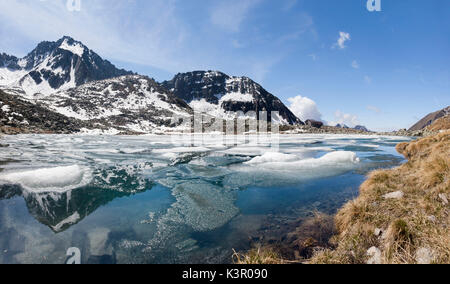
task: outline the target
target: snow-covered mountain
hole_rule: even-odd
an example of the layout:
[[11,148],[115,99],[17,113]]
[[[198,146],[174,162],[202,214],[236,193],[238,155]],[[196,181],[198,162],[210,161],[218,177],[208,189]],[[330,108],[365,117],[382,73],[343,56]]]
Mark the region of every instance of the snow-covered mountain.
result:
[[92,81],[112,78],[120,76],[133,74],[134,73],[118,69],[108,61],[103,59],[98,55],[80,42],[66,36],[55,42],[40,42],[37,47],[27,55],[20,59],[16,57],[5,54],[0,54],[0,88],[12,90],[16,93],[30,99],[54,93],[58,91],[70,89]]
[[247,77],[231,77],[223,73],[215,71],[194,71],[196,72],[183,73],[177,74],[172,80],[163,82],[162,85],[171,91],[178,97],[186,101],[194,110],[204,112],[216,117],[229,118],[234,117],[237,112],[242,112],[245,114],[251,111],[258,113],[262,111],[268,111],[270,120],[270,113],[274,111],[279,113],[279,117],[271,118],[281,124],[303,124],[278,98],[266,91],[263,87]]
[[121,127],[132,131],[145,133],[152,132],[155,128],[174,127],[178,126],[178,122],[173,121],[173,117],[189,117],[192,113],[191,108],[182,100],[177,97],[153,80],[147,77],[138,75],[128,75],[104,80],[91,82],[72,89],[61,91],[43,98],[39,101],[46,104],[49,109],[56,112],[71,118],[75,118],[84,121],[96,122],[103,126],[114,128]]
[[[268,119],[284,125],[293,124],[303,124],[279,99],[268,92],[260,85],[246,77],[232,77],[220,72],[198,71],[176,75],[172,80],[160,84],[147,77],[117,68],[91,50],[82,43],[66,36],[55,42],[42,42],[26,56],[22,58],[0,53],[0,90],[4,91],[1,106],[7,110],[14,107],[15,118],[8,112],[1,112],[0,127],[15,132],[47,131],[60,133],[75,132],[86,129],[106,131],[108,133],[139,133],[162,132],[178,127],[182,128],[181,122],[191,121],[193,110],[205,113],[217,118],[229,119],[253,113],[268,112]],[[63,126],[66,122],[69,128],[69,121],[73,127],[66,131]],[[278,112],[279,116],[271,117],[271,112]],[[46,119],[38,120],[34,117],[42,115]],[[48,110],[48,115],[44,115],[44,110]],[[252,114],[251,118],[259,118]]]

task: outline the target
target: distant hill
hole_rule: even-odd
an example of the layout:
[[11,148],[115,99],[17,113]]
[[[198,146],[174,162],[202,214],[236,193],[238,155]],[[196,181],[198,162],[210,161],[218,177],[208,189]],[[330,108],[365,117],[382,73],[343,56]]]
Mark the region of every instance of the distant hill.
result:
[[358,125],[352,128],[344,124],[338,124],[334,127],[338,128],[347,129],[351,129],[360,131],[365,132],[369,132],[371,131],[367,129],[367,127],[360,125]]
[[437,120],[445,116],[450,115],[450,106],[436,112],[430,114],[426,116],[421,120],[409,129],[409,131],[417,131],[422,130],[431,125]]

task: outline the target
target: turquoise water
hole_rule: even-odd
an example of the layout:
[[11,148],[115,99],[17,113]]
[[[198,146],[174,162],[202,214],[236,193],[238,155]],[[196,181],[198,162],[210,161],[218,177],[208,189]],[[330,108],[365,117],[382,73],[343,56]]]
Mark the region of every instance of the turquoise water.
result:
[[21,135],[5,137],[1,142],[9,146],[0,149],[0,263],[65,263],[68,248],[75,247],[80,249],[83,263],[227,263],[231,261],[232,249],[245,250],[250,247],[252,238],[260,233],[274,219],[288,222],[316,211],[333,214],[347,201],[357,196],[359,187],[368,172],[374,169],[395,167],[404,161],[395,151],[395,144],[409,139],[400,137],[317,135],[287,135],[275,140],[269,137],[246,139],[223,138],[217,135],[194,136],[195,138],[160,136],[83,136]]

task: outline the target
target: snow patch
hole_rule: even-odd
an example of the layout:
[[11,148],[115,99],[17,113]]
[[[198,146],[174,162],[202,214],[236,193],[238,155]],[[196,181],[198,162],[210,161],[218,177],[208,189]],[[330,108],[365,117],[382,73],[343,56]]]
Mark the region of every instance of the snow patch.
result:
[[68,44],[67,39],[58,47],[61,49],[66,50],[80,57],[82,57],[84,53],[84,48],[81,44],[77,43],[76,43],[72,45]]
[[222,105],[223,102],[231,101],[240,102],[253,102],[254,100],[254,99],[253,95],[249,94],[236,93],[236,92],[234,93],[229,93],[221,97],[220,102],[219,100],[219,105]]
[[10,108],[9,105],[3,105],[1,108],[2,111],[5,112],[10,112]]

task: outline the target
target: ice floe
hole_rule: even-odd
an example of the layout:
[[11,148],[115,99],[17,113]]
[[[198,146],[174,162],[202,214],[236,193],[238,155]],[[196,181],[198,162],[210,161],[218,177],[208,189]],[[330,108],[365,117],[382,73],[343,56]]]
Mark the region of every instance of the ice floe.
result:
[[47,168],[28,170],[10,173],[7,173],[0,175],[0,181],[3,181],[4,183],[17,184],[21,186],[26,190],[33,192],[63,192],[88,185],[92,181],[92,176],[90,170],[83,166],[73,165],[71,166],[64,166],[51,168]]

